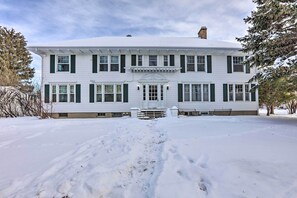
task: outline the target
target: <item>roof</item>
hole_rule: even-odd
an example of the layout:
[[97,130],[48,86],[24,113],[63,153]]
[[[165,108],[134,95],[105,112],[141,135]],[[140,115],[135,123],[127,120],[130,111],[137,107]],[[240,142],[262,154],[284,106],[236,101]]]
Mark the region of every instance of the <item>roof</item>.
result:
[[214,41],[205,39],[201,39],[197,37],[95,37],[97,38],[82,39],[76,40],[72,40],[57,42],[50,43],[38,44],[27,46],[30,48],[53,48],[57,47],[82,48],[86,48],[90,47],[93,48],[97,47],[102,48],[114,48],[118,47],[123,48],[146,48],[144,47],[151,48],[210,48],[215,49],[213,48],[234,49],[241,49],[241,45],[239,43],[235,43],[222,41]]

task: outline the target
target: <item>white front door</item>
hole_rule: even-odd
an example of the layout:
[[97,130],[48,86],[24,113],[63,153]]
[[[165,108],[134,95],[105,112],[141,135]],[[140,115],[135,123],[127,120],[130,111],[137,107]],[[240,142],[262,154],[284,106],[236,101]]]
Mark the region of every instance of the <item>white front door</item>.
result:
[[164,85],[162,84],[143,84],[142,87],[142,96],[143,100],[142,104],[142,108],[150,109],[163,108],[164,108],[165,95],[164,92]]

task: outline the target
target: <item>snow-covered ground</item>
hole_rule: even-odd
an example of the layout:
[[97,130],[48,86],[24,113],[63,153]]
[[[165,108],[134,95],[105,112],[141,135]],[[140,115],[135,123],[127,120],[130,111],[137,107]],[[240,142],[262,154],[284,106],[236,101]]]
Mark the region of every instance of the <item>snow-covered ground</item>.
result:
[[197,117],[164,118],[155,120],[141,120],[129,118],[94,119],[55,119],[42,120],[30,118],[0,119],[0,197],[52,197],[60,198],[69,196],[78,198],[89,197],[122,197],[133,198],[202,197],[226,198],[251,197],[264,197],[293,198],[297,197],[297,121],[296,116],[291,118],[255,116],[201,116]]

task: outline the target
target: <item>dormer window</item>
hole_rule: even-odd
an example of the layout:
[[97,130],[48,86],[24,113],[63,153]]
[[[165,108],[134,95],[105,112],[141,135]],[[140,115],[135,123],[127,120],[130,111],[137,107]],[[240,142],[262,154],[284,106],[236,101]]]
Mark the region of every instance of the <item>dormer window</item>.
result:
[[57,66],[58,66],[57,70],[60,71],[64,72],[65,71],[69,71],[70,65],[70,60],[69,56],[58,56],[58,62]]

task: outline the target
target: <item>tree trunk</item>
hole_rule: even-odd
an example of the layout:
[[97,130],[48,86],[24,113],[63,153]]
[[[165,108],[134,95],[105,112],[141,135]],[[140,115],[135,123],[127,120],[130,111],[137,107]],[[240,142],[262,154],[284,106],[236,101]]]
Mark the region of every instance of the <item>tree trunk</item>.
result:
[[274,105],[271,105],[270,108],[270,114],[274,114]]
[[267,107],[267,114],[265,115],[270,116],[270,108],[267,104],[266,109]]

